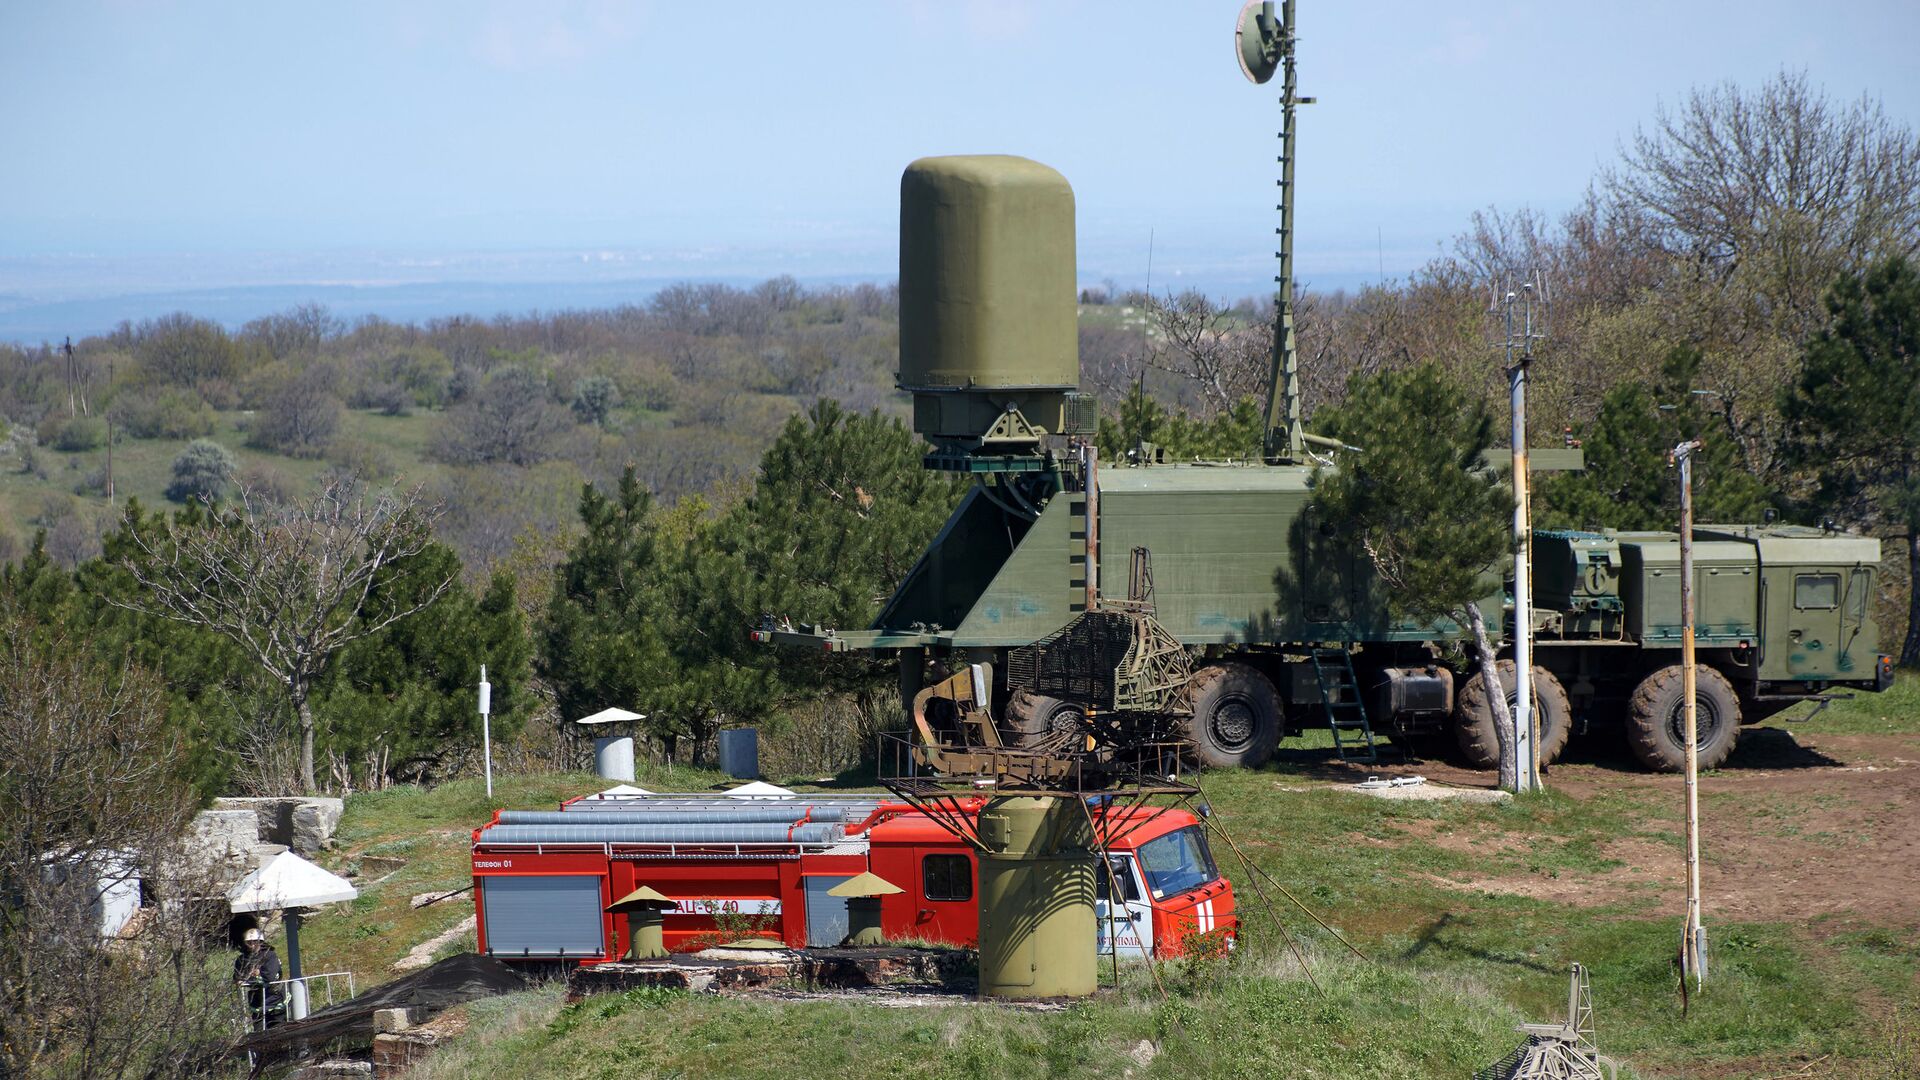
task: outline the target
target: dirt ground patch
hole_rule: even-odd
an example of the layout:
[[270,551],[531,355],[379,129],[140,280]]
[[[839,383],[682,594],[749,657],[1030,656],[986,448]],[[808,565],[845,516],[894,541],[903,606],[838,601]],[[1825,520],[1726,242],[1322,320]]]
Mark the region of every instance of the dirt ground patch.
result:
[[[1920,735],[1809,734],[1764,725],[1746,730],[1731,766],[1709,773],[1701,780],[1703,889],[1710,908],[1722,919],[1833,924],[1836,931],[1856,921],[1920,932]],[[1634,837],[1608,843],[1600,854],[1618,865],[1598,872],[1497,873],[1467,878],[1426,877],[1448,888],[1533,897],[1582,905],[1634,903],[1665,914],[1680,914],[1684,850],[1680,835],[1685,786],[1679,776],[1650,774],[1618,755],[1592,755],[1555,765],[1546,776],[1548,785],[1581,800],[1626,794],[1647,807],[1669,806],[1644,820],[1642,829],[1674,837]],[[1491,788],[1493,777],[1440,761],[1361,766],[1326,761],[1312,770],[1321,779],[1349,782],[1371,775],[1424,775],[1432,781]],[[1441,830],[1432,820],[1414,819],[1397,824],[1402,834],[1453,852],[1486,852],[1507,841],[1472,829]]]

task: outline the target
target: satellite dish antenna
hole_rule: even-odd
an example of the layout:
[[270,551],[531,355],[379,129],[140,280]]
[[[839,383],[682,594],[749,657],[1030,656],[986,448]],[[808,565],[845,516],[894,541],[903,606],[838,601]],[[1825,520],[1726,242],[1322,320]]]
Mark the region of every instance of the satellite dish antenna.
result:
[[1272,0],[1249,0],[1242,9],[1237,20],[1235,34],[1235,55],[1241,70],[1249,81],[1260,84],[1268,82],[1279,68],[1283,30],[1281,21],[1275,14]]

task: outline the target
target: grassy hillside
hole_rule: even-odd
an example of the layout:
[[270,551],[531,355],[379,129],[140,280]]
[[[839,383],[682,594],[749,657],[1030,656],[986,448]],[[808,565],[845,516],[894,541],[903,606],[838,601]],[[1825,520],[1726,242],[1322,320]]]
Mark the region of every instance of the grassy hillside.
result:
[[[627,461],[652,462],[655,475],[694,455],[681,444],[698,439],[676,429],[673,412],[623,407],[605,432],[581,426],[563,436],[563,455],[526,468],[507,465],[456,467],[437,460],[429,451],[447,414],[428,408],[397,416],[373,410],[345,410],[337,435],[322,457],[296,457],[247,445],[247,411],[217,411],[210,438],[234,454],[238,481],[299,496],[327,470],[345,469],[375,481],[420,485],[447,509],[439,531],[476,568],[501,555],[513,536],[528,527],[547,532],[570,521],[582,481],[607,480]],[[114,499],[105,496],[106,447],[69,453],[45,444],[28,450],[35,467],[29,471],[17,445],[10,454],[0,438],[0,559],[17,554],[39,528],[50,531],[49,547],[59,561],[70,562],[98,552],[94,537],[110,531],[129,498],[152,510],[177,508],[165,496],[175,460],[191,440],[183,438],[132,438],[121,435],[113,446]],[[702,465],[729,475],[744,470],[765,448],[756,442],[703,448]],[[752,414],[782,418],[800,407],[798,400],[781,395],[754,395]]]
[[[1359,963],[1288,906],[1275,911],[1305,942],[1319,990],[1302,977],[1229,845],[1214,844],[1243,904],[1244,946],[1227,961],[1168,964],[1164,997],[1144,968],[1125,969],[1119,989],[1046,1013],[970,1002],[895,1010],[846,1001],[775,1001],[662,994],[611,995],[564,1007],[552,988],[476,1005],[471,1033],[422,1074],[429,1076],[663,1077],[868,1075],[914,1077],[1196,1076],[1463,1077],[1517,1044],[1512,1024],[1556,1018],[1570,961],[1590,966],[1602,1049],[1633,1064],[1632,1076],[1913,1076],[1920,1018],[1920,905],[1913,904],[1912,838],[1920,821],[1920,682],[1908,677],[1891,694],[1841,704],[1808,723],[1750,728],[1732,766],[1703,780],[1707,915],[1713,950],[1713,981],[1683,1019],[1672,965],[1679,927],[1682,790],[1677,778],[1648,776],[1599,751],[1553,769],[1548,793],[1503,806],[1377,801],[1337,789],[1352,777],[1309,748],[1264,771],[1211,773],[1202,781],[1219,820],[1254,861],[1351,936],[1376,963]],[[428,792],[404,789],[351,798],[334,862],[351,867],[362,854],[403,855],[408,866],[365,890],[354,909],[313,918],[306,940],[310,969],[351,966],[367,986],[410,947],[471,914],[468,896],[414,911],[410,895],[465,886],[466,834],[489,809],[476,783],[463,781]],[[504,779],[493,806],[541,806],[596,786],[590,775]],[[643,776],[653,789],[701,788],[718,781],[711,773]]]
[[[137,439],[121,436],[113,447],[115,498],[111,503],[91,478],[105,477],[107,453],[105,446],[81,452],[63,452],[45,445],[33,449],[39,472],[26,472],[16,463],[0,472],[0,517],[22,533],[51,523],[54,506],[72,505],[98,522],[110,518],[131,497],[149,508],[170,506],[163,494],[171,479],[171,465],[190,439]],[[348,411],[341,426],[340,444],[375,449],[393,474],[418,482],[430,479],[440,468],[423,456],[436,416],[426,412],[390,417],[371,411]],[[233,452],[242,474],[263,469],[297,492],[334,463],[326,458],[297,458],[245,446],[244,411],[215,412],[215,428],[208,437]]]

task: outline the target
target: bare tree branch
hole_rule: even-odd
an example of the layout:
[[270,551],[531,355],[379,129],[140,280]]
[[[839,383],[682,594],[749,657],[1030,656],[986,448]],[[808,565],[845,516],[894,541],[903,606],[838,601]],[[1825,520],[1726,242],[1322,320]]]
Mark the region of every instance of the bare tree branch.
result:
[[243,489],[234,505],[205,504],[203,513],[150,523],[128,518],[125,529],[132,550],[120,561],[142,588],[125,599],[109,598],[118,606],[206,628],[233,640],[285,689],[302,731],[301,780],[309,792],[316,786],[313,765],[314,722],[308,702],[311,688],[338,651],[431,605],[453,584],[452,573],[439,573],[421,589],[401,588],[423,571],[410,562],[432,543],[431,523],[439,508],[423,503],[419,489],[366,497],[349,480],[335,477],[307,500],[276,504]]
[[1191,290],[1162,300],[1146,299],[1146,312],[1151,330],[1145,365],[1193,381],[1199,388],[1211,414],[1230,409],[1244,397],[1264,395],[1270,362],[1271,330],[1263,321],[1247,326],[1240,312],[1217,304],[1199,292]]
[[[181,843],[197,804],[185,779],[181,741],[164,721],[162,687],[143,670],[93,664],[86,647],[0,609],[0,744],[6,747],[7,767],[0,775],[0,1076],[177,1077],[207,1075],[230,1039],[231,992],[206,961],[210,927],[200,920],[205,909],[182,901],[211,891],[206,867],[186,856]],[[162,901],[144,907],[123,927],[101,926],[101,883],[127,882],[137,873],[141,891]]]

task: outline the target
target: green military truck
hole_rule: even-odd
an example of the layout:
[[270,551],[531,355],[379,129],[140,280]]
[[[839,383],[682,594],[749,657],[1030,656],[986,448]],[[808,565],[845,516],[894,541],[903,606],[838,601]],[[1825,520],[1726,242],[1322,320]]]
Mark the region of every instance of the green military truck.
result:
[[[1370,561],[1341,521],[1321,520],[1309,493],[1316,444],[1341,449],[1301,427],[1284,282],[1269,401],[1268,451],[1259,461],[1171,462],[1150,446],[1103,464],[1093,449],[1094,401],[1078,390],[1073,191],[1056,171],[1020,157],[923,158],[902,176],[899,386],[913,395],[913,427],[931,443],[925,467],[969,474],[977,480],[870,628],[859,632],[770,623],[755,633],[759,640],[828,651],[862,649],[898,651],[905,701],[946,671],[972,665],[1005,742],[1032,745],[1083,729],[1101,697],[1075,691],[1110,684],[1123,652],[1093,649],[1047,665],[1034,659],[1079,619],[1119,597],[1148,605],[1164,636],[1183,650],[1169,708],[1207,766],[1260,766],[1285,734],[1330,725],[1340,752],[1374,760],[1376,733],[1411,742],[1447,734],[1473,765],[1495,762],[1491,708],[1483,676],[1464,667],[1461,626],[1394,620]],[[1879,557],[1877,540],[1770,525],[1698,529],[1701,763],[1711,767],[1732,751],[1739,723],[1844,688],[1883,689],[1891,678],[1868,604]],[[1638,756],[1654,769],[1679,765],[1678,542],[1673,534],[1547,532],[1536,541],[1535,683],[1542,761],[1552,761],[1579,723],[1625,723]],[[1533,468],[1554,467],[1552,451],[1533,452]],[[1482,610],[1502,609],[1496,578]],[[1151,594],[1140,591],[1142,567],[1150,567]]]
[[[1879,635],[1870,610],[1881,553],[1879,540],[1796,526],[1706,526],[1694,529],[1695,640],[1700,664],[1696,694],[1700,764],[1717,766],[1732,752],[1740,723],[1757,721],[1797,702],[1829,699],[1836,690],[1884,691],[1892,682],[1892,658],[1878,652]],[[1593,721],[1623,719],[1634,753],[1650,767],[1673,771],[1683,765],[1679,536],[1667,532],[1538,532],[1533,544],[1535,658],[1555,681],[1541,701]],[[1475,744],[1468,755],[1484,763],[1484,748]]]

